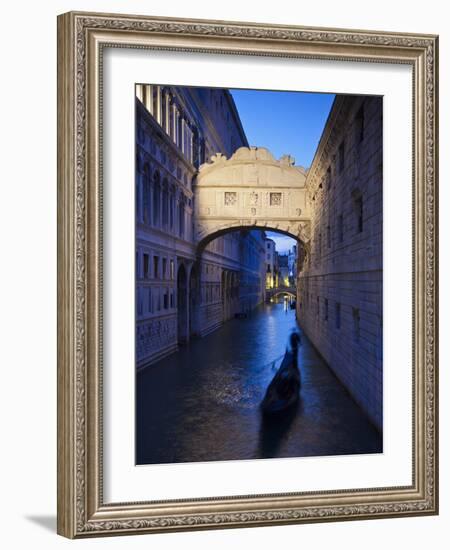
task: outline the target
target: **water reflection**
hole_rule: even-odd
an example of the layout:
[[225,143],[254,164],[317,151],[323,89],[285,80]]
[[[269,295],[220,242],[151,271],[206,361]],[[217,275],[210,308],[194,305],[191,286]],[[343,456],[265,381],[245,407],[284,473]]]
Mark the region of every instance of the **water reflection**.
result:
[[381,438],[314,350],[306,337],[302,336],[302,345],[299,350],[299,364],[302,378],[301,399],[298,407],[280,421],[263,419],[259,405],[274,374],[271,363],[278,357],[277,367],[285,351],[289,335],[296,326],[295,310],[284,310],[284,303],[262,305],[247,318],[229,321],[223,327],[202,339],[195,340],[175,353],[138,374],[136,388],[136,460],[138,464],[205,461],[377,452],[381,452]]
[[267,415],[261,414],[261,421],[259,435],[259,443],[257,452],[257,456],[267,458],[274,458],[278,456],[279,450],[283,443],[289,437],[289,432],[296,417],[301,415],[301,398],[298,402],[281,414],[271,416]]

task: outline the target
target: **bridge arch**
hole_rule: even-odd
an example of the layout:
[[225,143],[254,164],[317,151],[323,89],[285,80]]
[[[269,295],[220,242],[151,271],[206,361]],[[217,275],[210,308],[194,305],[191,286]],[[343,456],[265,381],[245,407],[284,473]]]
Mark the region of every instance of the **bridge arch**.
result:
[[303,167],[294,165],[294,159],[286,154],[277,161],[267,148],[259,147],[241,147],[228,159],[220,153],[212,156],[211,161],[200,166],[194,187],[194,239],[200,249],[213,239],[228,232],[243,229],[259,229],[281,232],[305,243],[310,240],[310,202],[306,187],[307,172]]
[[292,233],[287,229],[282,229],[276,226],[271,226],[264,224],[251,224],[230,223],[220,227],[218,227],[210,233],[205,235],[197,244],[197,252],[201,253],[207,245],[217,238],[236,231],[244,231],[257,230],[268,231],[283,234],[295,240],[300,244],[305,244],[298,234]]
[[270,293],[270,298],[274,298],[280,295],[288,295],[293,297],[296,298],[297,296],[296,292],[295,292],[291,290],[283,290],[277,289],[276,292]]

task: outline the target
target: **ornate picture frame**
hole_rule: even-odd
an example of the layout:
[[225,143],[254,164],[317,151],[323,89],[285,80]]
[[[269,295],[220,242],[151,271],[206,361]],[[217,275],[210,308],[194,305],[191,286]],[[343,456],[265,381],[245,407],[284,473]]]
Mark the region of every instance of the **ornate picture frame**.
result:
[[[312,28],[261,24],[70,12],[58,17],[58,533],[69,538],[157,532],[424,515],[438,514],[438,369],[437,321],[438,156],[438,37],[432,35]],[[413,400],[412,429],[412,485],[227,497],[155,500],[150,493],[146,502],[105,502],[103,496],[103,281],[103,187],[102,120],[103,52],[105,47],[224,54],[402,64],[412,67],[413,83],[412,125],[413,129],[412,175],[413,295],[412,389]]]

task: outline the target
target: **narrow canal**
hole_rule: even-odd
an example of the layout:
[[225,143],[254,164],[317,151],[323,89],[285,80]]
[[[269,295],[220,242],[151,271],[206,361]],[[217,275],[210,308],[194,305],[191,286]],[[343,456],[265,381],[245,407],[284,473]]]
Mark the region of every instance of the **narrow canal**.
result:
[[136,429],[136,464],[145,464],[262,458],[315,456],[382,452],[382,438],[314,349],[304,334],[299,352],[299,361],[302,383],[298,407],[280,420],[268,422],[262,418],[259,407],[265,391],[275,372],[271,362],[284,354],[290,332],[297,327],[294,310],[285,311],[282,304],[267,304],[259,307],[246,319],[231,320],[218,330],[202,339],[195,340],[175,353],[137,374],[136,397],[137,416]]

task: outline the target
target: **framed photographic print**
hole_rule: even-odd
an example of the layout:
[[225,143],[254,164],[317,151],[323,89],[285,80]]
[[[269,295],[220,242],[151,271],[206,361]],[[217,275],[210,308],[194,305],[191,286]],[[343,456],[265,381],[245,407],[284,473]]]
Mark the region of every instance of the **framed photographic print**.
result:
[[58,308],[58,533],[71,538],[91,536],[437,514],[437,36],[70,12],[58,18]]

